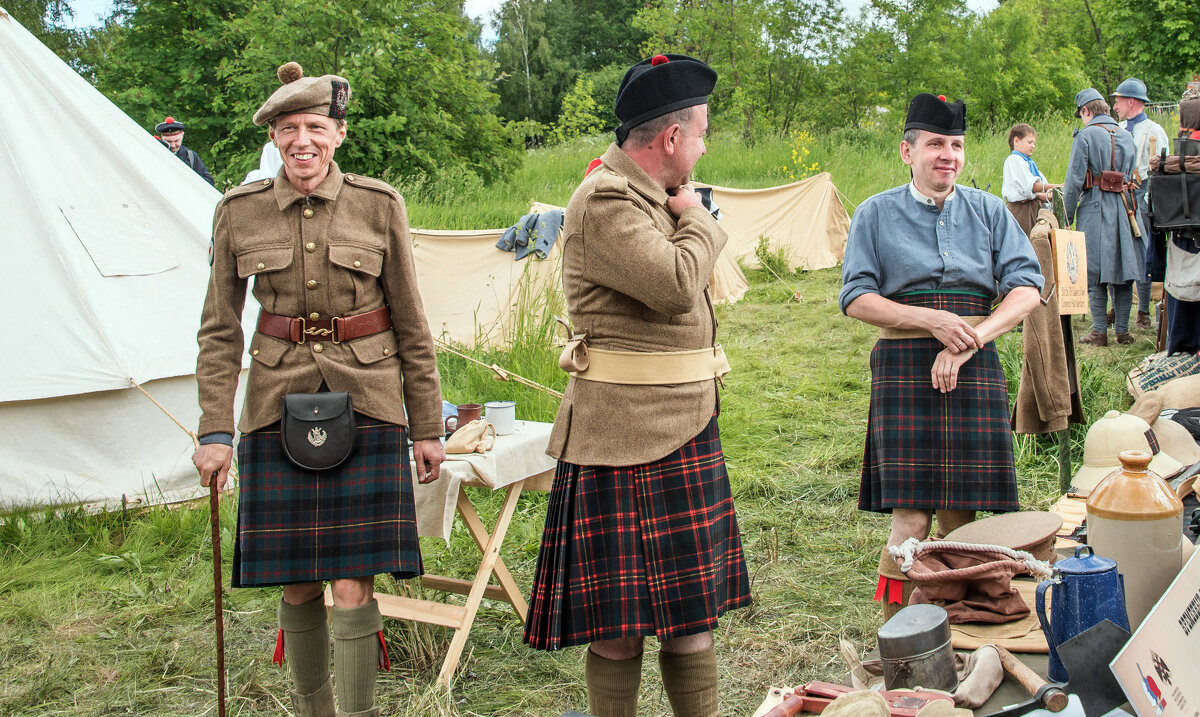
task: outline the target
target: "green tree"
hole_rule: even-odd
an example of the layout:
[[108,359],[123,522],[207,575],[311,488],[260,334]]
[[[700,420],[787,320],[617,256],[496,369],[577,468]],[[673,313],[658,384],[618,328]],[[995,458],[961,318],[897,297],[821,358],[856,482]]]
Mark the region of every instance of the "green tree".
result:
[[570,87],[576,73],[573,69],[563,30],[567,26],[571,8],[568,0],[506,0],[497,11],[494,22],[497,27],[497,39],[493,52],[500,74],[496,81],[501,114],[510,119],[526,119],[548,124],[554,121],[562,97]]
[[27,30],[61,58],[75,66],[73,51],[82,39],[82,34],[67,27],[66,23],[75,17],[68,0],[8,0],[0,7],[5,10]]
[[219,179],[236,183],[256,162],[267,132],[251,124],[252,112],[279,86],[273,70],[284,61],[296,59],[310,76],[328,73],[346,75],[352,88],[347,141],[338,152],[338,162],[345,170],[374,175],[440,175],[443,171],[469,172],[491,179],[511,169],[520,158],[495,112],[496,97],[487,87],[494,70],[477,49],[478,28],[463,16],[457,0],[360,0],[352,4],[333,4],[311,0],[191,0],[181,3],[158,0],[123,0],[124,25],[104,50],[104,63],[96,65],[97,85],[129,115],[149,127],[169,113],[188,123],[187,144],[200,152]]
[[593,96],[594,86],[590,80],[579,76],[571,90],[563,98],[561,112],[551,136],[552,141],[561,142],[581,136],[586,136],[599,133],[603,128],[598,106]]
[[1108,8],[1122,56],[1127,62],[1125,74],[1136,74],[1146,81],[1154,94],[1151,99],[1176,100],[1186,81],[1200,69],[1200,4],[1178,0],[1108,0]]

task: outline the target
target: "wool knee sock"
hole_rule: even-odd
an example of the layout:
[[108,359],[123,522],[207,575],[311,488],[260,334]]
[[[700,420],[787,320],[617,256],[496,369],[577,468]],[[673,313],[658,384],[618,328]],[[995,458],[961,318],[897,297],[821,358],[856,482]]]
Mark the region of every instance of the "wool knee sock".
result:
[[688,654],[677,654],[660,650],[658,656],[663,684],[675,717],[718,717],[718,677],[714,646],[704,650]]
[[636,717],[639,690],[641,678],[642,654],[626,660],[612,660],[596,654],[589,649],[585,669],[590,712],[597,717]]
[[299,695],[309,695],[315,693],[330,679],[329,658],[329,632],[326,609],[322,595],[301,605],[293,605],[281,600],[277,614],[280,628],[283,632],[284,654],[289,663],[295,690]]
[[372,715],[373,711],[376,676],[379,668],[381,644],[379,634],[382,630],[382,620],[376,599],[372,599],[363,605],[355,608],[333,608],[332,629],[334,641],[334,665],[336,677],[336,688],[339,713]]

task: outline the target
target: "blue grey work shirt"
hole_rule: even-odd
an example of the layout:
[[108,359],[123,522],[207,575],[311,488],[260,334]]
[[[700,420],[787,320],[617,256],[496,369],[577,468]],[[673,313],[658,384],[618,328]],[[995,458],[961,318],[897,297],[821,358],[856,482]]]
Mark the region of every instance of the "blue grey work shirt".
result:
[[850,303],[863,294],[878,294],[886,298],[917,291],[955,291],[976,293],[993,299],[1023,285],[1041,289],[1044,281],[1039,262],[1026,235],[1000,198],[978,189],[956,185],[939,211],[934,200],[920,193],[910,183],[874,195],[863,202],[853,214],[843,262],[843,287],[838,301],[844,314]]

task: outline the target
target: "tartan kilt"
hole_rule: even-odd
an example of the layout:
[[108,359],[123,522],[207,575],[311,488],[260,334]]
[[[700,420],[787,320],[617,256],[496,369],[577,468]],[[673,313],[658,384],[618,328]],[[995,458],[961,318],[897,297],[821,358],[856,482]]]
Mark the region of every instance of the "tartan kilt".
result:
[[[888,513],[895,508],[935,510],[942,509],[1003,512],[1019,510],[1011,433],[1007,384],[1000,358],[991,342],[960,368],[956,389],[943,394],[932,387],[930,370],[943,345],[934,338],[878,340],[870,356],[872,375],[868,428],[860,487],[859,509]],[[989,313],[990,300],[973,294],[926,293],[891,298],[901,303],[945,310],[961,315],[981,315]]]
[[715,629],[719,615],[751,603],[749,581],[715,416],[698,436],[663,459],[636,466],[581,466],[559,461],[551,493],[535,575],[524,639],[534,649],[552,649],[624,637],[655,635],[660,641]]
[[278,423],[242,436],[237,449],[240,475],[238,515],[232,574],[233,587],[263,586],[369,576],[388,572],[400,579],[423,574],[416,522],[406,428],[356,413],[357,430],[355,451],[345,463],[330,471],[316,472],[295,467],[283,454]]

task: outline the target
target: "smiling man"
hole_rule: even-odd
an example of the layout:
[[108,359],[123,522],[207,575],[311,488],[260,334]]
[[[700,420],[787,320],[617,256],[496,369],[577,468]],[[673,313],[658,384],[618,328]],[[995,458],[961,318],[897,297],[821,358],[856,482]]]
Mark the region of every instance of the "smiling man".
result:
[[[911,100],[900,150],[901,160],[911,168],[912,182],[867,198],[854,214],[845,253],[840,307],[848,316],[880,328],[880,337],[871,354],[872,387],[858,508],[893,514],[888,547],[911,537],[928,538],[932,513],[937,511],[940,535],[975,518],[975,511],[1013,511],[1018,509],[1006,379],[992,340],[1014,327],[1037,305],[1043,281],[1039,263],[1022,229],[999,197],[955,183],[965,160],[965,107],[961,99],[953,103],[924,92]],[[885,546],[880,563],[880,585],[876,595],[889,615],[904,588],[888,579],[902,578]]]

